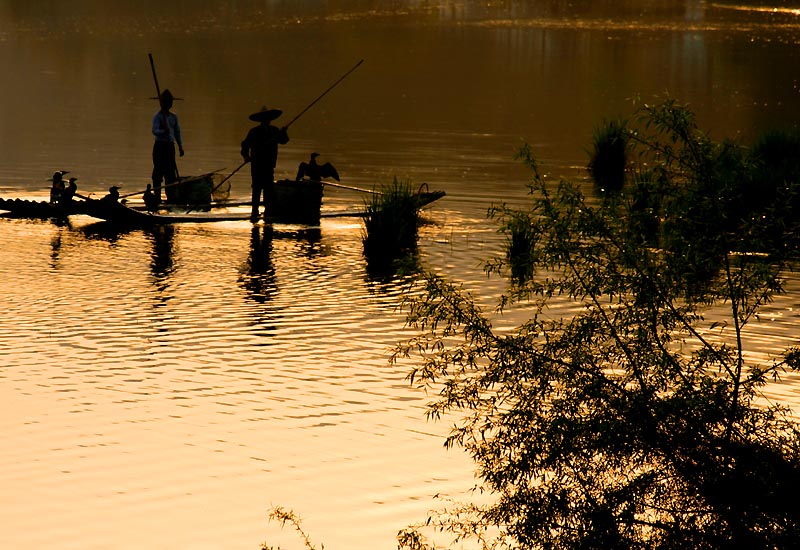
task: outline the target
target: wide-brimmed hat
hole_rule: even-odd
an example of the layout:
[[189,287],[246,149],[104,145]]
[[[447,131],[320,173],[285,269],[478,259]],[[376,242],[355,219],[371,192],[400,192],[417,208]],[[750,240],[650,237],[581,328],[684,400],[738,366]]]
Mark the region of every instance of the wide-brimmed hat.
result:
[[63,176],[69,173],[69,171],[68,171],[58,170],[60,171],[55,171],[52,177],[45,181],[56,181],[61,180]]
[[169,89],[164,89],[161,93],[160,97],[153,96],[149,99],[158,100],[166,100],[166,99],[178,101],[184,99],[181,97],[175,97]]
[[282,110],[276,109],[269,109],[265,106],[263,106],[259,111],[249,115],[249,119],[253,121],[259,122],[264,121],[271,121],[281,116],[282,114]]

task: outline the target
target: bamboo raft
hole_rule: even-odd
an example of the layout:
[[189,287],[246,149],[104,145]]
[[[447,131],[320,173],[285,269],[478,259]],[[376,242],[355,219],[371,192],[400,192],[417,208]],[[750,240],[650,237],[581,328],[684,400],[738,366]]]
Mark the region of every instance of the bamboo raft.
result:
[[[218,211],[222,208],[233,210],[237,207],[250,206],[250,202],[190,202],[178,204],[165,204],[155,212],[149,212],[142,206],[133,206],[113,200],[77,196],[70,201],[63,203],[17,199],[0,199],[0,210],[13,217],[47,219],[64,219],[73,215],[86,215],[118,225],[131,226],[148,226],[181,223],[202,223],[226,221],[244,221],[251,220],[249,212]],[[262,216],[265,223],[318,225],[322,218],[364,216],[363,212],[352,211],[342,212],[321,212],[324,183],[310,180],[280,180],[275,182],[275,197]],[[420,190],[416,195],[421,208],[445,196],[445,191],[424,191]],[[178,196],[181,201],[192,196],[185,193]]]

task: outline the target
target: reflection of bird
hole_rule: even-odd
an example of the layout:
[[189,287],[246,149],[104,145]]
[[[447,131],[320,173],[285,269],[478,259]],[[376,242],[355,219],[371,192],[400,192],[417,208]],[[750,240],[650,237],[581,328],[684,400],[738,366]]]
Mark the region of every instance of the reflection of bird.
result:
[[306,176],[311,180],[320,181],[325,178],[332,178],[340,182],[339,174],[332,164],[328,163],[321,165],[317,164],[316,159],[319,155],[319,153],[314,152],[311,153],[309,163],[301,162],[299,166],[296,178],[298,181],[302,179]]

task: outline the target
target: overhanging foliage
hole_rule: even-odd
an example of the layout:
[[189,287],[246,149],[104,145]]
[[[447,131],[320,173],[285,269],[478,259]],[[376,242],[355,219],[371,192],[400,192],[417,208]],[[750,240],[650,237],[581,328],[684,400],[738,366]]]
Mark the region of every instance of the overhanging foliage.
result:
[[[495,334],[488,316],[462,290],[429,273],[419,294],[407,302],[409,322],[420,334],[396,349],[395,358],[415,356],[417,364],[409,378],[438,396],[429,406],[430,417],[456,412],[461,415],[446,444],[462,446],[474,458],[483,486],[494,498],[489,506],[467,506],[430,519],[429,524],[487,547],[559,549],[660,549],[787,548],[800,539],[800,510],[788,503],[800,490],[800,431],[784,407],[757,402],[764,385],[787,368],[797,368],[799,352],[790,350],[767,365],[746,362],[741,333],[758,310],[784,289],[781,275],[796,259],[796,221],[788,203],[800,183],[790,175],[796,166],[778,168],[761,152],[728,142],[716,143],[697,129],[692,112],[671,100],[638,108],[636,124],[623,124],[634,159],[623,190],[593,200],[567,181],[552,186],[541,175],[530,148],[522,148],[519,158],[531,168],[531,207],[525,212],[498,206],[491,211],[508,237],[507,255],[487,263],[488,272],[510,276],[510,290],[500,306],[523,301],[531,306],[531,318],[510,335]],[[553,302],[573,299],[584,307],[570,318],[553,319],[542,314]],[[729,314],[712,341],[703,313],[712,307]],[[405,531],[400,543],[409,548],[426,548],[420,531]]]

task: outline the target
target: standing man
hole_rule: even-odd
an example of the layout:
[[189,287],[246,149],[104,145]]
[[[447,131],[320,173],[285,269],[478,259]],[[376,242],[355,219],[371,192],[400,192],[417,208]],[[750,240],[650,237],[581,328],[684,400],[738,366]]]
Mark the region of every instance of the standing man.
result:
[[[152,131],[155,138],[153,150],[153,165],[152,180],[156,198],[160,201],[162,179],[165,186],[178,181],[178,174],[175,155],[175,144],[177,143],[180,156],[184,157],[184,151],[182,143],[182,137],[177,115],[171,112],[174,98],[169,90],[165,89],[159,98],[160,110],[153,116],[152,125]],[[173,193],[166,187],[165,191],[168,198]]]
[[263,108],[259,111],[250,115],[249,119],[261,124],[250,129],[241,146],[241,154],[245,162],[251,162],[252,193],[251,210],[251,221],[255,222],[259,216],[259,206],[262,194],[265,207],[265,211],[270,208],[274,197],[274,171],[276,164],[278,152],[278,145],[288,143],[289,139],[286,127],[277,128],[269,123],[282,115],[282,110]]

